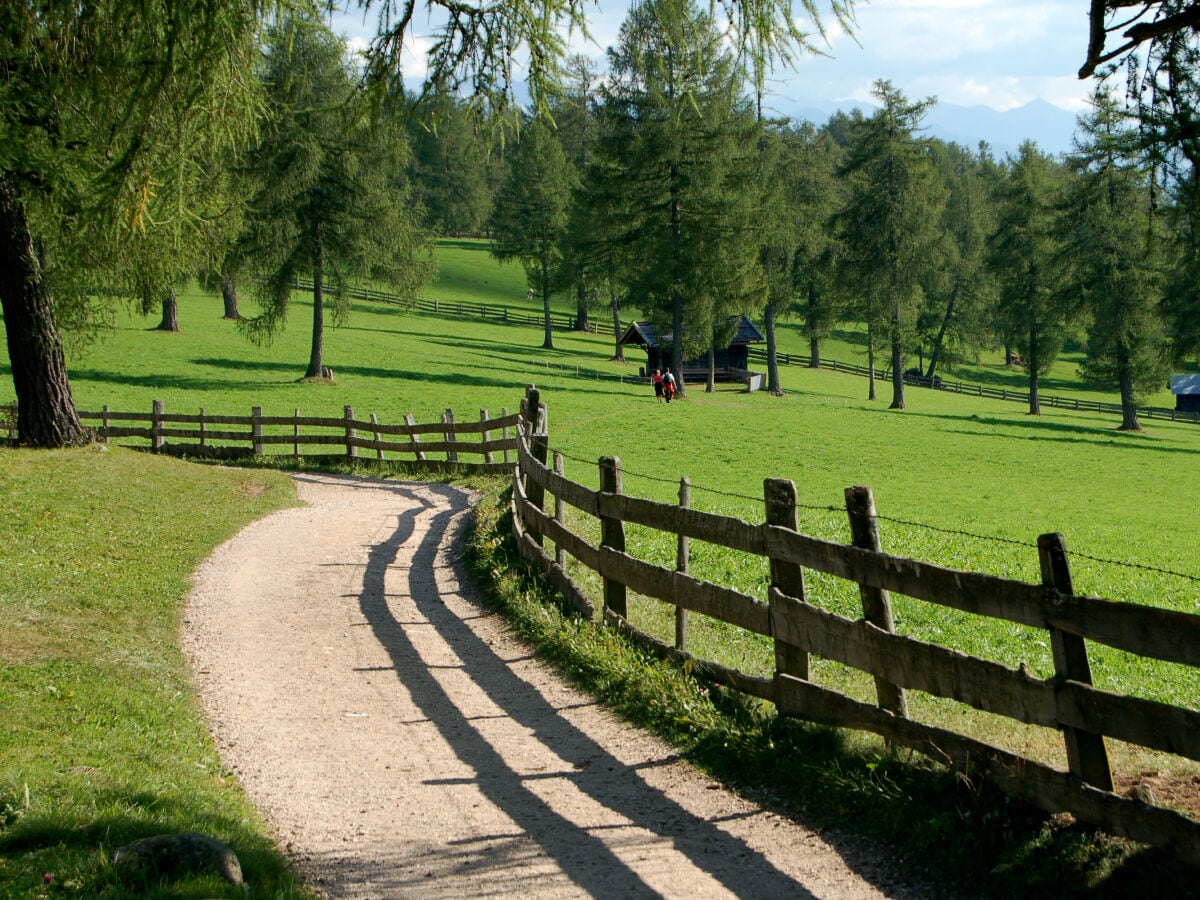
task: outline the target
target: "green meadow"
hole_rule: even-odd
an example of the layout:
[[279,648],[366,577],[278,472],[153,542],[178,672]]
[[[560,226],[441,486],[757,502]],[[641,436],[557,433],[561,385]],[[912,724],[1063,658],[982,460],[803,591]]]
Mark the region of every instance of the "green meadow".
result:
[[[842,490],[862,483],[874,489],[884,550],[937,563],[1028,580],[1038,579],[1037,535],[1064,533],[1078,592],[1200,613],[1200,560],[1192,530],[1200,493],[1190,460],[1200,449],[1200,426],[1152,420],[1139,435],[1118,432],[1119,417],[1052,409],[1030,418],[1022,405],[910,387],[905,411],[887,410],[891,385],[879,383],[879,401],[869,402],[865,378],[783,366],[784,397],[690,386],[686,401],[660,405],[637,376],[643,352],[629,347],[625,364],[614,362],[612,336],[556,332],[553,351],[541,349],[542,329],[356,301],[346,325],[326,330],[325,361],[335,372],[335,384],[303,384],[311,305],[297,293],[286,329],[266,348],[250,344],[222,314],[220,298],[192,289],[180,295],[180,334],[157,333],[151,321],[121,310],[114,329],[90,344],[71,343],[68,365],[78,408],[148,412],[156,398],[171,412],[250,413],[340,416],[345,405],[392,423],[409,413],[426,423],[452,407],[460,420],[517,409],[526,384],[537,384],[548,407],[551,449],[563,453],[568,477],[595,487],[599,456],[621,457],[625,492],[673,502],[686,475],[695,507],[761,522],[764,478],[791,478],[798,487],[801,529],[822,538],[849,540]],[[270,896],[290,896],[296,889],[206,739],[174,637],[189,573],[210,549],[248,520],[293,500],[284,476],[269,470],[193,466],[123,450],[92,447],[58,453],[0,452],[4,513],[0,518],[0,616],[18,625],[0,636],[0,760],[0,895],[36,896],[27,879],[52,871],[82,891],[121,895],[97,860],[99,848],[184,822],[251,849],[251,868]],[[1051,667],[1046,634],[951,613],[895,597],[898,630],[1043,674]],[[535,310],[519,267],[495,264],[479,241],[447,241],[439,249],[441,275],[427,295],[445,302]],[[1200,689],[1196,673],[1090,647],[1096,681],[1103,687],[1193,706]],[[716,623],[693,623],[694,651],[755,672],[771,665],[770,646]],[[693,541],[692,573],[763,597],[767,583],[766,564]],[[1055,760],[1058,742],[976,716],[971,727],[989,739]],[[959,362],[942,377],[1024,389],[1024,374],[1004,368],[997,359]],[[809,594],[831,608],[856,616],[857,593],[832,579],[809,577]],[[673,566],[675,541],[630,527],[630,549],[645,558]],[[1068,357],[1043,382],[1044,393],[1113,400],[1079,385]],[[669,638],[673,618],[660,604],[634,597],[631,616],[640,627]],[[823,358],[862,364],[866,355],[853,329],[845,328],[822,347]],[[870,683],[830,666],[818,666],[815,678],[865,696]],[[963,720],[964,710],[917,698],[919,714],[940,721]],[[783,323],[781,352],[808,352],[797,322]],[[1118,766],[1163,765],[1115,749]],[[0,363],[0,405],[12,399],[7,365]],[[122,743],[109,751],[104,728],[116,728]],[[596,526],[575,518],[576,525],[591,536]],[[1148,400],[1170,406],[1170,394]]]

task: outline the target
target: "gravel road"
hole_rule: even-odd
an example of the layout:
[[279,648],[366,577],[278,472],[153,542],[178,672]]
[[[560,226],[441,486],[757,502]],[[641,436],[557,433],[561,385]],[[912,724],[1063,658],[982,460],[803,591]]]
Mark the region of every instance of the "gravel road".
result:
[[930,892],[863,843],[817,833],[722,789],[676,757],[670,747],[622,722],[539,664],[499,617],[479,605],[458,561],[473,497],[453,486],[300,473],[294,476],[304,506],[278,512],[251,525],[218,549],[197,571],[182,637],[224,765],[233,770],[308,883],[329,897],[641,897],[854,898],[930,896]]

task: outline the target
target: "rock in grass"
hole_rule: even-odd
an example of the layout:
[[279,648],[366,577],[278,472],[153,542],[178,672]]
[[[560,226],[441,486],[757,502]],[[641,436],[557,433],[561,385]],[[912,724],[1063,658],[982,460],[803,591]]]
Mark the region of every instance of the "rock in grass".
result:
[[113,862],[119,868],[135,869],[149,875],[168,876],[215,873],[232,884],[242,885],[243,878],[239,860],[231,849],[216,839],[199,833],[157,835],[140,839],[114,851]]

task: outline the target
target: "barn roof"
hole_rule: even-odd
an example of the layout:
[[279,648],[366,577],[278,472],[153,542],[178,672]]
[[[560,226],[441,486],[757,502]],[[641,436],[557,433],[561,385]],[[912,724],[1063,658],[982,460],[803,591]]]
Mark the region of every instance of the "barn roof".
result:
[[[635,321],[630,324],[618,343],[624,345],[635,344],[655,348],[658,344],[652,323]],[[730,346],[762,342],[766,339],[753,323],[743,314],[737,317],[737,326],[735,334],[730,342]],[[662,344],[669,344],[672,339],[672,332],[667,332],[662,338]],[[736,317],[730,317],[731,321]]]
[[1188,374],[1171,376],[1170,381],[1170,389],[1173,394],[1180,395],[1185,395],[1200,394],[1200,374]]

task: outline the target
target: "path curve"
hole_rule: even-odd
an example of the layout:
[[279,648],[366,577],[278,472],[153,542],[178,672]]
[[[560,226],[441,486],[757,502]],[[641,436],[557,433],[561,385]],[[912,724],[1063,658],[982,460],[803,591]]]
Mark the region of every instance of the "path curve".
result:
[[478,604],[459,563],[462,539],[473,499],[466,491],[444,485],[305,473],[293,476],[305,506],[281,511],[252,524],[222,546],[198,569],[184,627],[184,642],[218,749],[307,881],[330,897],[738,897],[849,898],[922,896],[926,893],[860,844],[843,843],[836,849],[811,831],[719,788],[676,757],[670,747],[624,724],[548,671],[493,613]]

